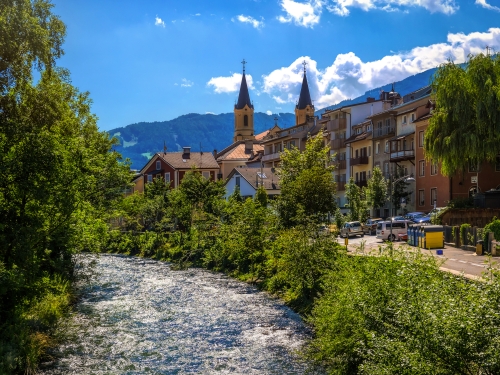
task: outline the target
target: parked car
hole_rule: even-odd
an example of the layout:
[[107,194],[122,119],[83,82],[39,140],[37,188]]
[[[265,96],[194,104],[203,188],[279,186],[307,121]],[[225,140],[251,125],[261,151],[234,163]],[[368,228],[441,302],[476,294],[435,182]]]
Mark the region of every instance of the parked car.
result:
[[376,230],[377,224],[379,221],[383,221],[383,219],[381,218],[371,218],[370,220],[369,218],[363,226],[363,232],[366,234],[376,234]]
[[415,220],[415,218],[422,216],[426,215],[425,214],[424,212],[409,212],[411,213],[407,213],[404,217],[405,219],[413,221]]
[[383,221],[378,223],[377,225],[376,238],[384,240],[394,241],[399,238],[398,235],[401,234],[407,234],[408,226],[414,223],[408,220],[402,221],[392,221],[392,235],[391,232],[391,221]]
[[431,223],[431,214],[428,214],[423,216],[417,217],[414,221],[414,223],[420,224],[424,224]]
[[[393,216],[392,219],[392,221],[402,221],[407,220],[402,216]],[[386,218],[386,221],[391,221],[391,217],[387,217],[389,218]]]
[[351,236],[360,235],[362,238],[364,235],[363,228],[360,222],[358,221],[352,221],[354,222],[349,222],[345,223],[340,232],[340,236],[343,237],[348,238]]

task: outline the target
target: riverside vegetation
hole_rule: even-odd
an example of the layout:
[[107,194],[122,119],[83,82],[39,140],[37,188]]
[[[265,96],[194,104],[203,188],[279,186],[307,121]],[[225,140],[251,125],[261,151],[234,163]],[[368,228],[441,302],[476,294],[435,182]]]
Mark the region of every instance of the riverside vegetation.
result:
[[[65,32],[64,24],[51,13],[51,3],[45,0],[1,0],[0,5],[1,40],[9,40],[0,49],[0,302],[0,374],[35,373],[39,361],[47,358],[47,348],[58,343],[53,334],[55,325],[72,308],[74,272],[73,254],[83,251],[123,253],[170,261],[179,267],[198,266],[225,273],[254,284],[282,298],[305,317],[313,327],[315,336],[304,351],[306,357],[336,374],[500,374],[500,355],[497,349],[500,338],[500,285],[494,269],[489,283],[476,282],[440,272],[434,259],[385,247],[377,257],[349,256],[332,236],[322,234],[319,228],[327,212],[339,212],[335,207],[335,184],[328,163],[330,153],[319,138],[309,140],[304,154],[295,149],[284,151],[280,172],[282,194],[275,202],[268,202],[264,189],[259,189],[256,200],[243,200],[237,190],[226,202],[222,183],[205,180],[195,169],[187,174],[178,188],[170,189],[159,179],[148,185],[145,194],[123,198],[122,192],[130,178],[128,167],[112,149],[113,141],[97,129],[95,116],[90,113],[90,97],[71,86],[68,72],[56,67]],[[40,71],[40,81],[33,83],[32,67]]]

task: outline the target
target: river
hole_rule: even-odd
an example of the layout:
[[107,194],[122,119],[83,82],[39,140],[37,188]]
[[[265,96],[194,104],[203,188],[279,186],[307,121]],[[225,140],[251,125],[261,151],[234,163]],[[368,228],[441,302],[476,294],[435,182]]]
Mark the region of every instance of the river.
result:
[[317,373],[306,366],[296,354],[310,334],[300,317],[277,300],[251,286],[220,274],[198,269],[173,271],[168,263],[145,259],[113,255],[85,255],[80,262],[80,267],[86,271],[92,268],[92,276],[81,281],[78,286],[81,297],[76,307],[76,312],[64,327],[66,339],[54,354],[54,361],[40,373],[47,375],[64,374],[292,374]]

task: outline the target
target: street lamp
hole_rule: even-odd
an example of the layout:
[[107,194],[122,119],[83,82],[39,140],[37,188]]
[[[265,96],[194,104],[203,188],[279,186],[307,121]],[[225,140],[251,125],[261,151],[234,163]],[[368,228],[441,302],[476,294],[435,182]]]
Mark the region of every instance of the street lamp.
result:
[[390,187],[390,215],[391,226],[390,227],[390,234],[388,239],[392,242],[393,240],[393,233],[392,229],[393,223],[392,208],[392,204],[393,186],[397,183],[401,181],[410,182],[414,182],[415,178],[411,175],[404,176],[395,180],[396,181],[392,181],[392,174],[390,174],[390,183],[389,181]]

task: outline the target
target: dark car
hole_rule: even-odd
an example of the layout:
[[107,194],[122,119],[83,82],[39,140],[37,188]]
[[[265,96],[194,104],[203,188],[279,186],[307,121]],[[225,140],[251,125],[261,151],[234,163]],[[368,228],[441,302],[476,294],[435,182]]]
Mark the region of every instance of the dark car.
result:
[[418,224],[426,224],[431,223],[431,215],[428,214],[428,215],[421,216],[414,219],[414,222]]
[[415,221],[415,219],[419,217],[427,215],[423,212],[409,212],[411,213],[407,213],[404,217],[408,220]]
[[380,221],[384,221],[383,220],[382,218],[371,218],[370,220],[369,218],[363,226],[363,232],[366,234],[376,234],[377,223]]

